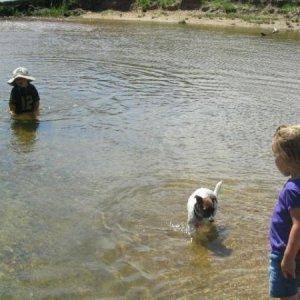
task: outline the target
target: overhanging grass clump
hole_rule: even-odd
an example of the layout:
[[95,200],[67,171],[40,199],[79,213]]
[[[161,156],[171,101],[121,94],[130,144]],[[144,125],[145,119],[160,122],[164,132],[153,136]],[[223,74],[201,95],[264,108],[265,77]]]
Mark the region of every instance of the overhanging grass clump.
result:
[[298,5],[296,4],[292,4],[288,3],[284,4],[281,8],[281,11],[286,14],[291,13],[299,13],[300,9],[300,1]]
[[[137,0],[136,3],[138,8],[143,9],[141,10],[146,11],[150,9],[160,8],[161,9],[167,9],[173,7],[179,9],[182,2],[182,0]],[[199,0],[200,3],[201,0]]]
[[52,6],[48,7],[42,6],[33,6],[31,3],[21,2],[20,3],[16,2],[16,4],[12,3],[8,4],[0,3],[0,17],[16,17],[27,16],[50,17],[59,17],[75,15],[81,15],[84,11],[80,9],[72,9],[71,2],[69,3],[66,2],[62,5]]
[[138,7],[139,7],[144,11],[146,11],[150,9],[151,5],[151,1],[149,0],[138,0],[137,3]]
[[61,7],[44,8],[38,9],[34,11],[34,15],[36,16],[47,17],[56,17],[67,16],[69,11],[66,6],[59,6]]
[[234,4],[228,0],[213,0],[212,3],[212,4],[215,8],[219,10],[223,10],[225,12],[229,14],[230,13],[235,13],[237,10]]
[[3,17],[16,16],[21,14],[13,7],[11,7],[3,5],[0,4],[0,17]]
[[[144,11],[157,8],[164,9],[177,8],[178,10],[181,6],[183,2],[182,0],[137,0],[136,4],[138,8],[142,9]],[[210,1],[204,0],[195,0],[200,5],[198,6],[205,5],[209,5],[216,9],[216,10],[220,10],[226,12],[227,14],[234,13],[238,10],[237,9],[235,5],[229,0],[214,0]]]

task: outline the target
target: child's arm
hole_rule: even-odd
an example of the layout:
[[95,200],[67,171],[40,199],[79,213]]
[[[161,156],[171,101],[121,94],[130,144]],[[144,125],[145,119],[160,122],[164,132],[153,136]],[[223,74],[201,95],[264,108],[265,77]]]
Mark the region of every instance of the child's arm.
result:
[[34,111],[35,113],[38,112],[39,108],[39,102],[40,101],[34,103]]
[[38,92],[34,86],[33,87],[33,91],[34,107],[34,112],[37,112],[39,108],[40,97],[39,96]]
[[287,245],[282,262],[281,263],[281,268],[283,273],[285,277],[290,277],[295,278],[295,268],[296,266],[295,259],[300,250],[300,208],[295,208],[290,210],[290,214],[292,218],[293,223],[289,236],[288,244]]
[[16,110],[15,105],[13,105],[10,101],[9,103],[9,109],[10,113],[16,114],[15,113]]
[[9,106],[10,112],[14,114],[16,113],[16,103],[17,99],[16,90],[17,89],[13,88],[10,95]]

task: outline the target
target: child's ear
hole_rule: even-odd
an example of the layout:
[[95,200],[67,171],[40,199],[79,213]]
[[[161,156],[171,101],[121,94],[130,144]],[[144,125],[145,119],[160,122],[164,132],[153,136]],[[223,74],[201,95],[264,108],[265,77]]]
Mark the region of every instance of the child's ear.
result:
[[203,202],[203,198],[200,196],[196,195],[195,198],[197,202],[197,203],[202,204]]

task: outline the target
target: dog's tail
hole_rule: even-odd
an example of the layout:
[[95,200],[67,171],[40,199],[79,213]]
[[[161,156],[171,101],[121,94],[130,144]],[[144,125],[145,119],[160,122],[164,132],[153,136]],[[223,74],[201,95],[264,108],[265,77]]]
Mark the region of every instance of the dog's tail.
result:
[[216,185],[214,191],[214,193],[217,197],[222,184],[222,181],[219,181]]

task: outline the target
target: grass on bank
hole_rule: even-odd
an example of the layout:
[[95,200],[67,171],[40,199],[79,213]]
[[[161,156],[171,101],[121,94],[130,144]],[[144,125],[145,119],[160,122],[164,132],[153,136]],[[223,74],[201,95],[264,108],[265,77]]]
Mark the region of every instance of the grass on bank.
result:
[[17,16],[21,15],[21,14],[18,10],[13,7],[10,7],[3,5],[0,4],[0,17]]
[[68,11],[65,7],[59,7],[45,8],[41,8],[30,11],[23,12],[14,7],[9,7],[2,5],[0,5],[0,17],[8,17],[13,16],[17,17],[26,15],[27,16],[34,16],[53,17],[57,17],[66,15]]
[[[281,6],[282,7],[255,6],[247,2],[243,3],[239,2],[231,2],[231,0],[196,0],[199,1],[200,9],[195,12],[198,18],[205,17],[213,19],[214,18],[228,18],[232,19],[239,18],[249,23],[262,24],[268,23],[271,24],[277,19],[276,14],[284,14],[287,19],[291,19],[292,22],[299,23],[300,4],[299,0],[295,3],[288,3]],[[35,7],[31,6],[29,10],[24,11],[18,9],[18,6],[10,6],[0,2],[0,17],[21,16],[55,17],[56,18],[61,17],[76,16],[84,13],[84,11],[76,8],[76,6],[70,5],[71,1],[75,1],[77,0],[64,1],[65,5],[53,6],[49,8]],[[163,15],[169,9],[175,10],[175,9],[179,10],[182,0],[136,0],[136,4],[135,9],[146,11],[156,8],[162,9],[159,14]],[[274,12],[270,12],[271,9]]]
[[245,22],[257,24],[267,24],[274,23],[274,18],[270,18],[270,16],[264,15],[260,15],[251,14],[247,15],[244,15],[240,16],[240,19],[244,20]]
[[[277,6],[269,7],[269,2],[264,4],[257,5],[257,6],[253,4],[253,0],[238,1],[228,0],[197,0],[199,4],[200,9],[207,8],[208,12],[215,15],[219,12],[221,13],[223,12],[229,15],[236,14],[240,15],[241,14],[245,16],[245,20],[249,14],[248,19],[252,22],[257,22],[259,23],[264,22],[264,17],[259,16],[255,18],[254,14],[273,14],[271,11],[270,13],[266,12],[267,7],[275,12],[283,14],[300,14],[300,0],[291,0],[291,3],[280,4],[279,1]],[[154,8],[159,9],[180,9],[182,0],[136,0],[136,8],[140,9],[144,12]]]
[[[144,11],[146,11],[154,7],[157,8],[163,9],[167,9],[171,7],[175,7],[180,8],[181,2],[183,1],[179,0],[137,0],[137,6]],[[214,0],[210,1],[204,0],[198,0],[198,4],[202,6],[210,3],[217,9],[221,9],[228,13],[236,12],[236,8],[234,4],[229,0]]]
[[21,11],[14,7],[5,6],[0,4],[0,17],[9,17],[13,16],[16,17],[27,16],[48,17],[52,17],[56,18],[61,17],[76,16],[81,14],[85,12],[84,11],[79,9],[75,10],[70,10],[68,6],[64,5],[56,7],[46,8],[37,8],[30,10],[25,11]]
[[221,10],[229,14],[230,13],[235,13],[237,10],[236,6],[231,2],[228,0],[213,0],[212,2],[212,6],[217,10]]
[[34,13],[35,16],[44,17],[59,17],[64,16],[68,14],[68,9],[64,6],[60,6],[62,7],[43,8],[35,10]]
[[[180,6],[181,1],[179,0],[159,0],[155,1],[151,0],[137,0],[137,7],[138,7],[144,11],[146,11],[152,8],[153,7],[161,8],[162,9],[166,9],[172,6],[176,5]],[[198,0],[200,1],[202,0]]]
[[300,9],[300,5],[292,4],[287,4],[289,3],[285,4],[281,7],[281,11],[286,14],[291,13],[299,13]]

